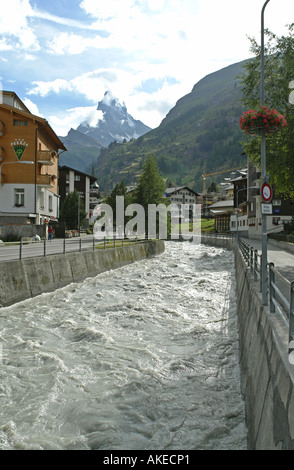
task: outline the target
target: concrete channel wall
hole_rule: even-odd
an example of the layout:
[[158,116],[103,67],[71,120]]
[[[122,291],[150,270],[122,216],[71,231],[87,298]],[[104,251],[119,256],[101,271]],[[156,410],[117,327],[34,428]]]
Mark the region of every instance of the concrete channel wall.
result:
[[77,252],[63,255],[54,255],[46,257],[26,259],[19,261],[13,261],[1,262],[0,269],[0,306],[5,307],[21,301],[41,294],[46,292],[50,292],[74,282],[79,282],[84,280],[89,277],[93,277],[103,272],[113,269],[153,256],[163,253],[165,248],[163,240],[156,240],[132,245],[101,250]]
[[262,299],[259,290],[259,283],[255,282],[246,265],[234,239],[202,237],[202,243],[232,249],[235,254],[236,290],[238,310],[239,340],[241,380],[241,389],[245,403],[246,421],[248,432],[248,450],[294,450],[294,366],[288,362],[288,330],[278,313],[270,313],[269,308],[262,305]]

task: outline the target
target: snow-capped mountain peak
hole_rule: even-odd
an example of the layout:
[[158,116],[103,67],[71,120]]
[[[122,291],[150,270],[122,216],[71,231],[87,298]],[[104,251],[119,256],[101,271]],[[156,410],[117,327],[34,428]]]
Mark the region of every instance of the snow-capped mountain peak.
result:
[[103,112],[103,119],[98,121],[94,127],[86,123],[81,123],[76,130],[96,140],[105,147],[115,140],[119,142],[128,141],[133,138],[137,138],[151,130],[148,126],[144,125],[141,121],[135,120],[127,111],[125,103],[121,104],[119,100],[115,97],[114,97],[110,91],[106,91],[102,100],[98,103],[97,110]]

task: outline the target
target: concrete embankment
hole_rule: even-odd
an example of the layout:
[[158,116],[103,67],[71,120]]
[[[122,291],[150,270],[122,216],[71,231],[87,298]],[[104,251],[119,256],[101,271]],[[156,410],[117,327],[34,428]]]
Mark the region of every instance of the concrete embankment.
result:
[[202,243],[233,249],[235,254],[236,286],[236,291],[238,310],[240,362],[242,392],[245,403],[246,421],[248,432],[248,450],[294,450],[294,366],[289,363],[288,356],[288,330],[278,313],[271,313],[268,307],[263,306],[258,283],[254,281],[252,276],[245,263],[234,239],[202,237]]
[[74,282],[79,282],[84,280],[89,277],[94,277],[100,273],[126,265],[164,252],[164,240],[156,240],[143,243],[103,250],[86,251],[73,253],[69,253],[64,255],[54,255],[42,258],[34,258],[17,261],[2,262],[0,268],[0,305],[4,307],[41,294],[46,292],[50,292]]

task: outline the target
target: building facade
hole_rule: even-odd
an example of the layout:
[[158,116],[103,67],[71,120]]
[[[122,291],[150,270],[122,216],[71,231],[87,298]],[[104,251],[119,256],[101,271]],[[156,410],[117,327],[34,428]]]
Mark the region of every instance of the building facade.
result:
[[[241,179],[239,178],[233,181],[234,185],[234,201],[235,213],[231,215],[231,219],[230,224],[232,233],[238,233],[238,235],[247,237],[253,239],[261,239],[262,235],[262,207],[263,201],[261,195],[261,172],[249,160],[248,165],[247,174]],[[267,216],[267,234],[282,232],[286,223],[290,222],[294,214],[294,205],[292,201],[276,195],[273,187],[273,197],[270,203],[272,213]]]
[[[185,186],[180,187],[172,188],[167,188],[165,191],[165,195],[169,200],[170,204],[174,204],[178,207],[179,215],[183,221],[187,222],[195,217],[197,217],[200,215],[196,209],[196,205],[200,203],[200,195],[189,188]],[[173,219],[173,212],[170,214]],[[177,212],[174,216],[177,217]]]
[[64,201],[67,195],[76,190],[80,195],[81,200],[83,201],[86,213],[87,213],[85,226],[87,225],[92,221],[96,219],[92,217],[95,206],[98,204],[99,186],[97,183],[97,178],[93,176],[79,171],[65,165],[59,168],[59,190],[60,200],[61,206]]
[[42,224],[46,222],[59,220],[58,172],[59,150],[66,151],[65,147],[46,120],[32,114],[24,104],[14,92],[3,91],[3,97],[0,104],[0,224]]

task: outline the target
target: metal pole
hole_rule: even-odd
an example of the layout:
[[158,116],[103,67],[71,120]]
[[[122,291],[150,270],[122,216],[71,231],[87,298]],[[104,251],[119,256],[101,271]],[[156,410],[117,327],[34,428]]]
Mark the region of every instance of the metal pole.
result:
[[[262,299],[263,305],[268,305],[267,290],[267,219],[265,214],[262,214]],[[265,100],[264,75],[264,15],[265,9],[270,0],[267,0],[264,5],[262,9],[261,20],[261,106],[264,106]],[[261,173],[262,185],[266,180],[266,155],[265,136],[265,132],[261,132]]]
[[275,290],[273,286],[275,283],[275,273],[273,269],[274,267],[274,263],[269,263],[269,283],[270,301],[270,312],[275,312],[275,307],[274,303],[272,299],[275,299]]
[[258,253],[256,248],[254,251],[254,281],[257,281],[257,267],[258,269],[257,263],[257,259]]
[[289,321],[289,355],[294,350],[293,346],[294,334],[294,281],[291,282],[290,293],[290,302]]
[[80,236],[80,193],[78,193],[78,232]]

